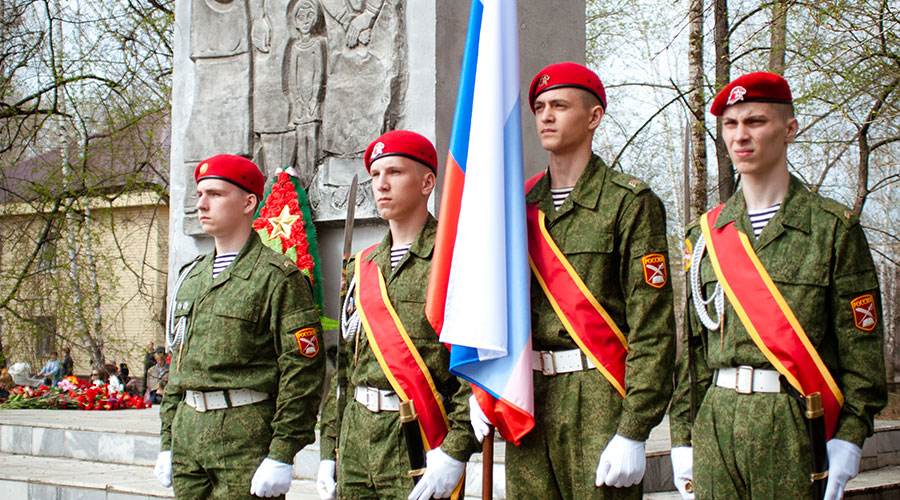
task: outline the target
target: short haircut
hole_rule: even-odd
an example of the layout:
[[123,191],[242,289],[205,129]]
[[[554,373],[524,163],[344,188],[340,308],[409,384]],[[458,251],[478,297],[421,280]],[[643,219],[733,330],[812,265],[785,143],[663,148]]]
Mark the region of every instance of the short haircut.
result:
[[583,90],[579,93],[582,95],[582,103],[585,110],[589,110],[596,106],[600,106],[603,107],[601,101],[597,96],[590,92]]
[[795,117],[795,111],[792,103],[771,103],[772,105],[783,119],[787,121]]

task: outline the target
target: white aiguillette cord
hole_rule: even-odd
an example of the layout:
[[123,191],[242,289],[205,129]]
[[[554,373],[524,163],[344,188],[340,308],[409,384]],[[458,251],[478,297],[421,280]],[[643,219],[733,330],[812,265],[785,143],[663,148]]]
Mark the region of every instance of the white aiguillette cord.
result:
[[[709,330],[715,331],[720,328],[724,310],[724,295],[720,283],[717,282],[714,290],[711,296],[707,299],[703,299],[702,294],[702,287],[700,283],[700,264],[705,248],[705,239],[703,233],[701,233],[694,246],[691,257],[690,270],[690,282],[692,290],[692,299],[698,316],[702,324]],[[707,306],[710,302],[714,302],[714,308],[716,316],[715,321],[710,317]]]
[[179,276],[173,289],[173,292],[168,304],[168,311],[166,319],[166,352],[174,352],[175,347],[179,345],[183,341],[186,324],[186,317],[184,316],[180,319],[177,325],[173,325],[176,308],[176,301],[178,292],[184,280],[197,263],[195,259]]

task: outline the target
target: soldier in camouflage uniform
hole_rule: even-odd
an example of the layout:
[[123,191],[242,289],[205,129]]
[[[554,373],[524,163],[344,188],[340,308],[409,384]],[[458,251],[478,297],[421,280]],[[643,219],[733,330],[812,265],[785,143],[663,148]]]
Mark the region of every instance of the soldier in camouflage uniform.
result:
[[[338,452],[337,497],[344,499],[379,498],[389,499],[410,498],[446,498],[461,478],[465,463],[478,447],[469,425],[467,401],[471,391],[468,385],[449,373],[449,350],[443,345],[425,317],[424,309],[437,223],[428,212],[426,203],[434,185],[437,162],[434,147],[426,138],[412,132],[396,131],[386,133],[371,143],[366,154],[366,165],[372,175],[372,188],[380,215],[389,222],[390,230],[382,241],[366,259],[376,262],[384,277],[388,296],[409,336],[428,368],[445,407],[450,425],[442,444],[427,453],[427,468],[415,491],[413,481],[408,474],[410,466],[396,408],[397,398],[360,324],[345,324],[339,364],[346,400],[343,409]],[[321,423],[321,459],[317,488],[322,499],[335,499],[335,442],[338,435],[336,394],[332,389],[327,396]],[[355,257],[347,264],[347,284],[354,281]],[[367,405],[366,394],[386,404],[387,410]],[[346,314],[353,323],[352,289],[349,289]]]
[[[627,339],[624,398],[598,370],[593,369],[557,315],[539,283],[531,279],[532,341],[536,359],[566,355],[577,356],[581,369],[546,375],[539,364],[534,364],[535,427],[517,447],[506,447],[507,490],[509,498],[574,499],[640,498],[645,465],[644,444],[652,428],[660,422],[670,396],[674,347],[673,295],[665,264],[667,260],[666,218],[663,205],[644,182],[610,168],[591,152],[592,137],[606,109],[606,96],[600,79],[589,69],[571,62],[551,65],[534,76],[529,97],[542,145],[550,154],[549,170],[526,194],[526,204],[535,204],[546,216],[547,231],[580,278]],[[642,257],[654,253],[665,259],[651,286]]]
[[215,238],[216,252],[198,258],[182,272],[171,315],[177,332],[182,338],[173,355],[170,379],[160,408],[161,449],[155,473],[165,487],[173,483],[176,499],[283,497],[291,485],[293,457],[305,444],[313,443],[317,409],[324,375],[324,355],[319,355],[320,325],[308,280],[289,259],[265,247],[251,229],[251,220],[263,193],[264,178],[253,163],[238,156],[218,155],[200,163],[195,172],[198,194],[197,208],[203,230]]
[[[756,72],[737,79],[722,90],[713,103],[712,114],[723,117],[723,137],[737,171],[741,174],[742,188],[726,202],[713,227],[721,227],[731,222],[748,236],[754,250],[845,397],[834,438],[828,441],[829,474],[825,499],[840,499],[846,482],[857,474],[862,441],[873,432],[873,417],[886,403],[879,287],[869,248],[858,220],[846,207],[813,193],[787,171],[786,150],[798,131],[787,81],[776,75]],[[688,299],[685,320],[685,345],[677,366],[675,394],[670,412],[672,458],[676,485],[684,498],[719,499],[781,498],[788,499],[813,498],[811,450],[800,404],[782,390],[776,370],[751,337],[729,300],[722,301],[718,312],[712,303],[698,311],[693,298],[700,293],[705,301],[714,298],[717,279],[708,255],[693,247],[703,260],[692,259],[689,272],[697,275]],[[853,299],[870,295],[874,300],[869,317],[854,311]],[[753,373],[753,390],[737,393],[740,373]],[[688,227],[688,240],[693,246],[702,232],[696,222]]]

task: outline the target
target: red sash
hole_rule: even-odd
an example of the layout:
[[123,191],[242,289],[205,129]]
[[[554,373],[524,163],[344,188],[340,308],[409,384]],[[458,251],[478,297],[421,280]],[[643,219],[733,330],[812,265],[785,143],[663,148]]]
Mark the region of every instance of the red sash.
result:
[[821,392],[825,416],[826,434],[829,439],[834,435],[843,400],[842,393],[790,308],[756,255],[746,234],[738,230],[730,223],[719,229],[713,228],[724,204],[701,216],[701,227],[717,278],[736,313],[754,342],[778,372],[785,376],[792,386],[804,395]]
[[356,285],[356,304],[367,338],[386,377],[402,401],[413,399],[426,450],[440,446],[449,429],[449,420],[429,371],[406,331],[389,299],[384,278],[377,264],[373,261],[365,261],[377,244],[357,254],[355,263]]
[[[532,271],[561,322],[584,354],[595,364],[597,368],[621,396],[625,398],[625,363],[628,352],[627,339],[590,291],[550,236],[545,225],[545,214],[538,209],[536,204],[526,204],[529,261]],[[544,173],[527,180],[526,191],[530,190]]]

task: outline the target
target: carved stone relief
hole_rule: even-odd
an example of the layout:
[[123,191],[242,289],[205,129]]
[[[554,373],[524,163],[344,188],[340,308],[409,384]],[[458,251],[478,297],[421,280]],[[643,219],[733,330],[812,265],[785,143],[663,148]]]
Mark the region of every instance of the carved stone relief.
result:
[[184,166],[188,180],[184,206],[187,216],[185,233],[200,234],[196,223],[193,166],[206,157],[223,152],[251,157],[270,178],[278,167],[293,165],[310,195],[315,220],[342,219],[350,180],[355,172],[362,182],[357,200],[357,217],[377,217],[362,159],[367,144],[383,131],[393,128],[400,118],[406,86],[406,49],[403,21],[404,0],[191,0],[191,58],[194,64],[194,91],[184,149]]

